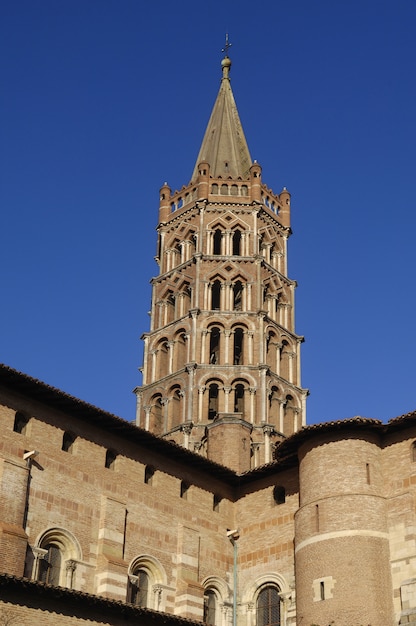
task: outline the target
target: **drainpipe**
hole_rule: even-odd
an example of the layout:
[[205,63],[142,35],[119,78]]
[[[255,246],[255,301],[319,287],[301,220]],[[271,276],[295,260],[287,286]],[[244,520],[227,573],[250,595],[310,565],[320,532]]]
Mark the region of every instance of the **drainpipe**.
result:
[[240,535],[238,530],[227,530],[227,534],[233,546],[234,557],[233,564],[233,626],[237,626],[237,568],[238,548],[237,541]]

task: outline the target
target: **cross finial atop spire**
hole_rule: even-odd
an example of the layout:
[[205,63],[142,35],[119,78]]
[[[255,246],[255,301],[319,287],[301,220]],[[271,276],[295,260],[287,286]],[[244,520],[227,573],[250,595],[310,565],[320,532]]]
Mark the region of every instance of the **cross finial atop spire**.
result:
[[228,50],[232,45],[233,44],[229,43],[229,38],[228,33],[226,33],[225,40],[225,45],[223,49],[222,48],[222,52],[224,52],[227,57],[228,55]]

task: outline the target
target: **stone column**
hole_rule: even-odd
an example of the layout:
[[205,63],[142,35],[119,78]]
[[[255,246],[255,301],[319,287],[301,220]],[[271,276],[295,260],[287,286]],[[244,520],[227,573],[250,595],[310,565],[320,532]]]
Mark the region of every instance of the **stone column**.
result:
[[168,352],[169,350],[168,357],[168,373],[172,375],[173,369],[173,363],[174,349],[173,351],[175,341],[168,341],[167,344]]
[[142,399],[143,397],[142,392],[136,392],[136,426],[141,427],[141,409]]
[[204,386],[199,386],[198,389],[198,410],[197,421],[200,422],[202,421],[203,410],[203,406],[204,394],[206,387]]
[[265,454],[264,461],[266,464],[270,462],[271,451],[270,442],[270,436],[273,434],[274,430],[271,426],[267,425],[263,425],[264,442],[264,446]]
[[250,399],[250,419],[251,423],[254,423],[255,415],[255,400],[256,388],[254,387],[249,387]]
[[254,331],[247,331],[247,360],[248,365],[252,365],[253,363],[253,349]]
[[145,423],[144,427],[146,431],[149,431],[150,423],[150,418],[151,406],[149,405],[147,405],[143,407],[143,408],[145,412]]
[[66,587],[70,589],[72,589],[74,585],[73,586],[75,572],[77,564],[76,560],[72,560],[67,560],[65,565],[66,573]]
[[266,407],[266,374],[268,369],[267,365],[259,365],[260,375],[260,380],[261,398],[260,421],[266,421],[267,416]]
[[232,334],[232,330],[225,330],[224,333],[225,340],[224,353],[224,364],[228,365],[229,364],[231,363],[230,358],[230,338]]
[[196,365],[196,363],[191,363],[186,365],[186,370],[188,374],[188,395],[187,402],[188,400],[187,413],[187,421],[192,421],[193,405],[192,406],[193,400],[194,376]]
[[229,412],[229,397],[231,390],[232,392],[232,387],[228,386],[224,386],[224,412],[227,413]]

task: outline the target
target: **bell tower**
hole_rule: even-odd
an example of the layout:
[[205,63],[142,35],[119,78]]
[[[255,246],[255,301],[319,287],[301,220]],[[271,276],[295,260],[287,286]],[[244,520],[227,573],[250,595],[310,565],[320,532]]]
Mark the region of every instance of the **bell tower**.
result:
[[262,169],[256,161],[252,162],[230,84],[231,60],[226,55],[222,62],[222,77],[220,87],[202,143],[190,183],[174,193],[165,182],[160,192],[157,256],[160,274],[152,280],[151,330],[144,334],[143,383],[135,391],[137,395],[137,425],[239,471],[244,471],[272,460],[272,446],[305,425],[305,402],[307,391],[300,386],[300,345],[303,339],[294,332],[294,294],[296,283],[287,276],[287,241],[290,234],[290,194],[285,188],[277,195],[262,182]]

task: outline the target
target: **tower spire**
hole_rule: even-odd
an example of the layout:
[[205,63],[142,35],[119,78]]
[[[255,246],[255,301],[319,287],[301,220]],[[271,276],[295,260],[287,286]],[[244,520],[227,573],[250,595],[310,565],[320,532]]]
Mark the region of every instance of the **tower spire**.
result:
[[205,133],[191,179],[196,180],[198,173],[198,164],[206,161],[210,166],[210,172],[213,177],[236,178],[248,178],[249,170],[252,162],[230,83],[229,75],[231,67],[231,60],[228,56],[228,51],[232,44],[229,43],[227,33],[225,46],[222,51],[226,54],[221,62],[222,72],[222,78],[220,87]]

